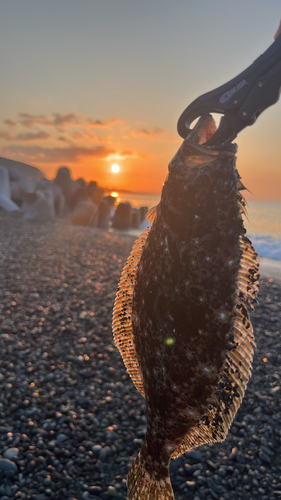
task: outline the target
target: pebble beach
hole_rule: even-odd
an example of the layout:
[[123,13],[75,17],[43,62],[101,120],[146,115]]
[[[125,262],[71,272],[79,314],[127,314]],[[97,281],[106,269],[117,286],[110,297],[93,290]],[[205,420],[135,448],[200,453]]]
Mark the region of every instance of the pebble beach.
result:
[[[126,478],[132,463],[142,444],[146,427],[145,401],[135,388],[126,372],[120,355],[112,339],[111,320],[115,293],[123,266],[135,240],[133,236],[71,225],[62,219],[43,224],[23,220],[21,214],[0,212],[0,499],[35,500],[126,499]],[[258,303],[252,316],[257,347],[255,353],[252,375],[244,399],[225,442],[197,448],[171,462],[171,479],[176,500],[226,500],[249,499],[270,500],[281,499],[281,281],[275,281],[274,271],[269,275],[264,266]]]

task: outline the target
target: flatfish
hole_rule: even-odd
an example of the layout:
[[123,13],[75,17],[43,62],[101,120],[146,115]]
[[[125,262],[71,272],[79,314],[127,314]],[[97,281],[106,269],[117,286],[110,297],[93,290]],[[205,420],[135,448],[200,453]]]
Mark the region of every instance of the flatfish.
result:
[[148,214],[152,225],[144,231],[135,244],[123,270],[115,301],[113,316],[113,329],[115,342],[120,351],[127,369],[136,387],[146,399],[147,415],[147,431],[143,445],[128,474],[128,500],[174,500],[169,474],[170,459],[175,458],[196,446],[224,440],[242,400],[251,372],[254,345],[254,338],[248,310],[253,307],[258,289],[259,267],[257,254],[246,236],[242,216],[245,211],[245,201],[241,193],[244,188],[236,168],[236,145],[232,144],[216,147],[203,145],[214,133],[216,129],[212,116],[208,115],[201,118],[170,163],[168,176],[163,186],[160,204]]

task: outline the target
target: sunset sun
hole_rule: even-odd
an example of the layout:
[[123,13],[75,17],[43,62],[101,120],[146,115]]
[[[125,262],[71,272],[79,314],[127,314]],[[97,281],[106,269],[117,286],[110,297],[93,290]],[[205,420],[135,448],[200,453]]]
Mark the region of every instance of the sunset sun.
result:
[[119,165],[115,164],[114,163],[111,167],[112,172],[114,173],[118,173],[120,169]]

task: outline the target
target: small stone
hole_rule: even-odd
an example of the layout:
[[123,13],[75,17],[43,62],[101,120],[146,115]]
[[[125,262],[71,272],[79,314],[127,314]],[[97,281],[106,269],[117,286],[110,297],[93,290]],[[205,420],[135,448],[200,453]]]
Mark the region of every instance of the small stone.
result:
[[218,486],[215,483],[215,482],[210,479],[207,479],[206,483],[208,487],[212,490],[216,492],[220,491],[219,490]]
[[218,475],[222,477],[225,477],[227,474],[227,470],[225,466],[220,466],[217,472]]
[[217,469],[217,465],[213,462],[211,460],[207,460],[206,463],[211,470],[215,470]]
[[188,489],[192,491],[196,488],[196,482],[194,481],[186,481],[185,484]]
[[106,439],[108,439],[112,441],[114,441],[120,438],[119,437],[114,431],[108,431],[106,434]]
[[27,496],[25,493],[19,490],[18,490],[15,495],[15,500],[26,500]]
[[102,492],[102,488],[100,486],[96,485],[92,486],[91,485],[88,489],[89,493],[94,494],[92,495],[97,495],[97,496]]
[[202,483],[204,483],[205,485],[206,481],[206,477],[201,475],[199,475],[195,478]]
[[261,406],[257,406],[259,407],[256,407],[253,411],[254,414],[258,414],[262,413],[262,409]]
[[109,486],[108,488],[108,492],[110,496],[115,497],[116,497],[118,493],[117,492],[116,488],[112,486]]
[[0,434],[4,434],[7,433],[11,430],[13,430],[9,428],[4,426],[0,426]]
[[254,434],[252,437],[252,439],[254,442],[259,444],[261,440],[260,441],[260,437],[259,437]]
[[70,409],[68,406],[62,405],[61,404],[60,411],[62,413],[67,413]]
[[11,460],[16,457],[17,457],[19,453],[19,449],[17,448],[8,448],[3,454],[4,458]]
[[68,439],[66,435],[62,433],[60,434],[58,434],[57,437],[57,441],[59,442],[63,442]]
[[232,450],[229,456],[229,460],[235,460],[238,453],[238,450],[235,446],[233,449],[232,447]]
[[198,474],[199,473],[201,472],[197,469],[197,466],[195,465],[184,464],[184,471],[187,476],[191,476],[198,470]]
[[245,416],[243,420],[247,423],[254,423],[256,421],[256,417],[252,416],[254,415],[248,414],[246,415]]
[[203,456],[200,452],[195,450],[188,451],[185,455],[186,458],[190,458],[191,459],[198,463],[199,462],[203,461]]
[[105,447],[101,449],[99,453],[99,457],[102,462],[105,462],[107,460],[108,456],[110,456],[112,452],[111,448],[109,446],[105,446]]
[[95,457],[99,456],[99,454],[102,448],[101,445],[93,445],[91,449],[94,454]]
[[95,444],[91,441],[88,441],[86,440],[82,442],[82,446],[83,446],[87,449],[91,449],[94,445]]
[[261,449],[259,452],[259,457],[262,462],[266,464],[271,465],[271,461],[269,456]]
[[272,457],[274,456],[274,452],[270,449],[269,448],[268,446],[261,444],[261,450],[265,452],[267,455]]
[[218,494],[213,490],[211,488],[209,491],[212,497],[216,500],[220,499],[219,498]]
[[244,454],[240,451],[237,453],[236,460],[237,462],[243,464],[245,463],[245,458]]
[[16,464],[12,461],[8,459],[4,458],[0,458],[0,470],[2,470],[5,472],[9,473],[9,475],[13,475],[17,473],[18,472],[18,468]]
[[102,492],[99,496],[98,498],[101,498],[103,500],[111,500],[112,498],[109,494],[108,492]]
[[35,460],[31,460],[27,463],[26,467],[26,471],[28,474],[32,472],[35,468],[36,467],[36,463]]
[[280,392],[281,386],[276,386],[272,388],[271,388],[269,392],[273,395],[278,394]]

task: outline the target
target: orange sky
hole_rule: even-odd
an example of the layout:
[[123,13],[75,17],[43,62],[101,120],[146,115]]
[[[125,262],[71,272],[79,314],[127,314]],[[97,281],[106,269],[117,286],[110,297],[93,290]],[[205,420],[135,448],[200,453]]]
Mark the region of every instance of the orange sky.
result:
[[[159,193],[166,174],[167,164],[171,156],[178,147],[181,141],[176,132],[170,132],[158,127],[148,128],[142,123],[129,124],[120,118],[112,118],[107,121],[94,120],[86,116],[78,116],[72,113],[65,115],[54,114],[48,115],[34,115],[21,113],[14,119],[6,119],[0,136],[5,144],[3,156],[13,157],[20,161],[37,166],[43,171],[48,178],[54,178],[57,170],[62,164],[69,167],[75,180],[82,176],[86,181],[95,180],[102,186],[112,188],[153,193]],[[111,170],[112,163],[117,163],[120,167],[119,174],[114,174]]]
[[[142,123],[127,123],[121,118],[112,118],[104,122],[85,116],[79,116],[72,113],[66,114],[35,115],[21,113],[15,119],[7,118],[4,122],[0,138],[5,145],[2,151],[3,156],[16,159],[39,167],[48,178],[54,178],[59,167],[65,165],[69,167],[74,179],[82,177],[87,181],[96,180],[101,186],[118,190],[124,189],[137,192],[159,193],[166,176],[168,164],[182,142],[176,131],[164,130],[157,126],[149,128]],[[272,122],[280,110],[268,111],[268,117],[264,116],[252,127],[243,131],[237,139],[238,146],[237,167],[245,185],[251,191],[245,196],[249,199],[281,201],[281,184],[280,149],[276,148],[278,137],[278,131],[267,135],[267,121]],[[112,163],[117,163],[120,167],[119,174],[114,174],[111,170]]]
[[[181,144],[181,139],[176,132],[177,120],[187,105],[199,96],[223,84],[245,69],[272,43],[281,15],[279,3],[253,0],[229,2],[222,0],[188,2],[184,0],[155,0],[151,2],[132,2],[128,0],[94,2],[71,0],[56,2],[37,2],[27,0],[20,2],[3,2],[1,7],[0,54],[1,65],[0,156],[38,166],[48,178],[54,178],[58,168],[64,164],[70,169],[74,180],[82,176],[86,181],[95,180],[103,187],[159,194],[167,173],[167,166]],[[244,183],[251,192],[246,195],[248,199],[281,201],[281,144],[279,131],[281,124],[281,101],[262,114],[254,125],[239,133],[237,166]],[[113,174],[110,167],[114,163],[120,164],[120,173]]]
[[[14,119],[9,118],[5,119],[0,137],[4,146],[1,153],[8,158],[13,158],[39,167],[50,180],[55,177],[58,168],[63,165],[68,166],[74,179],[82,177],[87,181],[96,180],[99,185],[111,189],[159,194],[167,173],[167,167],[170,160],[174,155],[181,143],[181,139],[175,131],[164,130],[157,126],[150,128],[143,123],[127,123],[121,118],[112,118],[106,121],[94,120],[90,117],[70,113],[65,115],[56,114],[44,115],[36,115],[21,113]],[[269,116],[261,117],[254,127],[243,130],[237,140],[238,146],[237,167],[245,185],[249,190],[245,198],[260,200],[281,201],[281,186],[280,149],[276,148],[278,137],[278,130],[273,134],[266,134],[267,121],[272,121],[279,112],[268,110]],[[111,170],[112,163],[117,163],[120,167],[119,174],[114,174]]]

